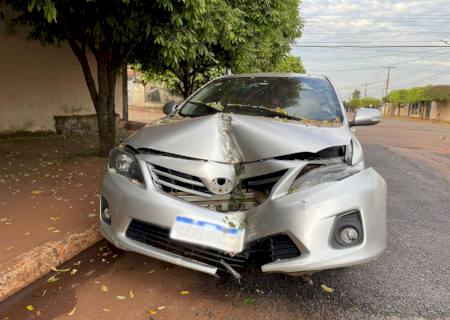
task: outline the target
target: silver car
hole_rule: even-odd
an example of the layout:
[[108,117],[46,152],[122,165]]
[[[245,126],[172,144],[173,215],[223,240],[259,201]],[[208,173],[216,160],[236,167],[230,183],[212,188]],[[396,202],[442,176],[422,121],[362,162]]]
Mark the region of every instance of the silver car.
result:
[[214,275],[226,272],[239,278],[243,268],[256,267],[265,272],[296,274],[365,263],[377,258],[386,248],[386,182],[374,169],[365,166],[361,145],[352,133],[351,126],[377,124],[380,120],[380,112],[374,109],[359,109],[351,122],[347,118],[342,104],[328,78],[298,74],[262,73],[221,77],[208,83],[179,105],[168,104],[163,107],[168,116],[146,126],[131,136],[119,147],[112,151],[101,191],[100,224],[102,235],[117,247]]

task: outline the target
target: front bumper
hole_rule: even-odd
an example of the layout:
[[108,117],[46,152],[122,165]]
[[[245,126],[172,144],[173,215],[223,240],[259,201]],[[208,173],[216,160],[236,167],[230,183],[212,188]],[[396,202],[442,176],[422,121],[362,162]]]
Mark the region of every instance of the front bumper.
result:
[[[370,168],[340,181],[325,183],[302,191],[271,197],[257,207],[246,212],[245,226],[246,230],[245,242],[248,246],[258,240],[278,234],[288,235],[302,253],[299,257],[274,261],[260,266],[263,272],[297,273],[349,266],[368,262],[378,257],[386,248],[386,183],[374,169]],[[100,220],[101,233],[113,244],[122,249],[139,253],[175,264],[211,274],[216,274],[218,267],[150,246],[127,237],[126,232],[133,219],[170,229],[178,215],[226,226],[226,221],[241,221],[242,215],[238,213],[221,213],[180,200],[158,190],[149,182],[145,188],[132,183],[126,178],[108,170],[103,180],[102,195],[108,202],[113,223],[109,225]],[[357,246],[337,249],[331,245],[331,236],[336,218],[346,212],[355,210],[360,212],[364,233],[364,240]],[[152,178],[144,171],[146,182]]]

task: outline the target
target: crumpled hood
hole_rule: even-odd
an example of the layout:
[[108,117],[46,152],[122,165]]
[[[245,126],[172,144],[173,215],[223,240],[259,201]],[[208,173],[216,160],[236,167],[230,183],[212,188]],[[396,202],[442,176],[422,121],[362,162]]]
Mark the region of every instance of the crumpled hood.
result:
[[141,129],[128,139],[125,143],[137,149],[145,148],[192,158],[208,160],[225,163],[236,163],[249,162],[302,152],[310,152],[314,153],[326,148],[334,146],[346,145],[350,143],[351,135],[346,125],[323,127],[311,126],[295,121],[286,121],[272,118],[224,113],[217,113],[212,115],[176,121],[158,125],[149,125]]

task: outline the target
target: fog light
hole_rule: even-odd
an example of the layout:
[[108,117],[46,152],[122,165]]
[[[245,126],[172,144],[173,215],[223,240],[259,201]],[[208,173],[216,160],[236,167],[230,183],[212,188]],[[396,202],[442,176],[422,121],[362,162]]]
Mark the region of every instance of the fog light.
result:
[[358,231],[355,229],[351,227],[347,227],[342,230],[340,236],[344,242],[350,244],[358,240],[359,236]]
[[345,213],[337,217],[336,220],[331,238],[331,245],[336,248],[343,248],[348,247],[355,246],[362,243],[364,235],[360,211],[353,211],[351,212]]
[[109,225],[111,225],[111,212],[107,201],[102,195],[101,200],[101,211],[100,213],[102,221],[108,224]]

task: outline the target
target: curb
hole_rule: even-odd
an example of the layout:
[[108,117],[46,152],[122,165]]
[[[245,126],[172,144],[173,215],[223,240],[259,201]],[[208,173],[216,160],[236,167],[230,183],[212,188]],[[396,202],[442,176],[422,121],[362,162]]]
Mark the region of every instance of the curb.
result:
[[0,302],[50,272],[52,267],[56,267],[72,258],[81,252],[103,239],[100,233],[97,224],[86,231],[81,233],[71,234],[59,240],[48,242],[16,257],[9,261],[0,265]]

